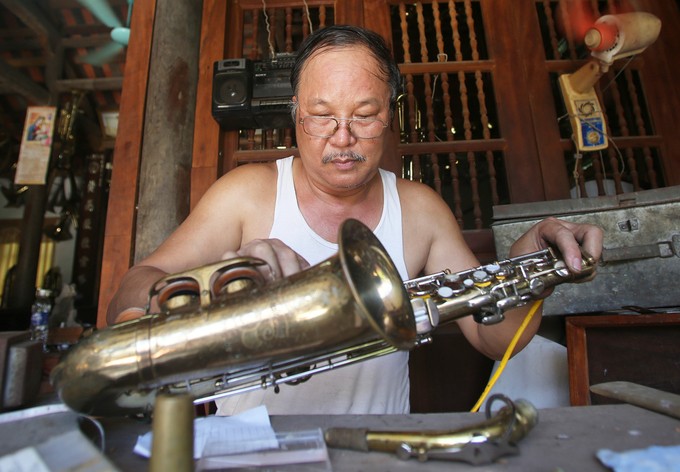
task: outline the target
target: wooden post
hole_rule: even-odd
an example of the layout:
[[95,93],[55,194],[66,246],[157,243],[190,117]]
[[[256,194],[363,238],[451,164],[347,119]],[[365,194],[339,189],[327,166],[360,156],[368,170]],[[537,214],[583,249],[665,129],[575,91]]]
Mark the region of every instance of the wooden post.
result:
[[106,326],[106,310],[111,299],[118,287],[121,279],[131,264],[133,251],[136,197],[138,180],[146,93],[149,77],[148,72],[156,4],[156,0],[149,0],[144,2],[136,2],[132,12],[132,29],[126,57],[126,65],[121,98],[118,130],[114,150],[111,183],[109,194],[102,263],[97,321],[97,327]]
[[228,56],[225,50],[225,44],[227,20],[227,11],[231,22],[242,17],[242,12],[230,2],[226,2],[222,0],[203,0],[203,16],[201,32],[194,130],[193,155],[191,175],[191,208],[193,209],[208,188],[220,176],[221,158],[221,130],[211,114],[212,100],[212,86],[213,66],[214,62],[228,57],[238,57],[238,55]]
[[36,273],[38,265],[47,194],[46,185],[31,185],[28,190],[21,227],[21,234],[15,279],[9,295],[9,301],[8,305],[12,313],[11,330],[24,330],[29,328],[31,307],[35,297],[36,287]]
[[[21,330],[28,329],[30,325],[30,318],[31,306],[35,298],[37,271],[43,231],[44,218],[47,204],[47,185],[29,185],[22,219],[19,252],[14,283],[8,296],[9,304],[13,319],[8,323],[10,329]],[[22,91],[23,86],[19,86],[19,91],[37,104],[46,105],[50,103],[57,103],[59,95],[55,87],[56,80],[60,73],[63,63],[63,49],[53,30],[48,28],[39,35],[45,42],[54,41],[54,51],[51,46],[46,48],[49,59],[47,70],[49,92],[33,85],[20,75],[16,77],[27,89]],[[23,19],[26,21],[31,15]]]
[[198,61],[201,22],[202,2],[173,2],[169,0],[157,0],[149,73],[149,83],[143,135],[137,210],[134,262],[138,262],[155,250],[185,218],[189,212],[190,185]]

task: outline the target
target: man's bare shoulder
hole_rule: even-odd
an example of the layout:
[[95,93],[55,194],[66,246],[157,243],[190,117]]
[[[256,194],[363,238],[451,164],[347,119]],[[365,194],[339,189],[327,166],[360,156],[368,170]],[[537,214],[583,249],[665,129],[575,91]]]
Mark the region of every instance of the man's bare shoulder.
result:
[[403,209],[407,211],[411,209],[416,210],[424,205],[433,210],[446,210],[448,207],[439,194],[429,186],[420,182],[412,181],[405,179],[397,178],[397,189],[399,194]]
[[196,207],[192,212],[192,218],[213,219],[215,215],[223,215],[223,220],[228,214],[231,219],[235,218],[242,221],[247,218],[253,218],[253,211],[258,208],[264,213],[269,206],[273,207],[276,196],[276,180],[277,172],[275,163],[259,163],[255,164],[246,164],[238,167],[221,176],[208,190],[202,197]]
[[220,177],[215,185],[219,187],[227,187],[231,189],[256,188],[271,188],[273,182],[276,182],[277,174],[277,169],[275,161],[268,163],[252,163],[239,166]]
[[275,196],[277,172],[275,163],[255,163],[242,165],[228,172],[219,178],[208,190],[201,200],[212,206],[232,205],[235,201],[244,206],[250,203],[257,204]]

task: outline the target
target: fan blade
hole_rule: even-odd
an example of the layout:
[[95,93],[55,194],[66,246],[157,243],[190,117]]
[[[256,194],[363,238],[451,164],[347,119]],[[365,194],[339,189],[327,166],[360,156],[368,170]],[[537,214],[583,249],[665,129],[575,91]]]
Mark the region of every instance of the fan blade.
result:
[[123,45],[128,45],[129,41],[130,33],[130,28],[118,27],[112,30],[110,34],[112,39],[116,42]]
[[87,9],[100,21],[108,27],[113,28],[122,26],[121,22],[109,4],[107,0],[77,0],[81,5]]
[[128,0],[128,10],[127,15],[126,22],[125,26],[129,28],[131,20],[132,11],[133,3],[134,3],[133,0]]
[[108,62],[112,59],[124,49],[124,45],[114,42],[110,42],[104,46],[93,51],[79,58],[79,62],[81,62],[96,66],[100,66]]

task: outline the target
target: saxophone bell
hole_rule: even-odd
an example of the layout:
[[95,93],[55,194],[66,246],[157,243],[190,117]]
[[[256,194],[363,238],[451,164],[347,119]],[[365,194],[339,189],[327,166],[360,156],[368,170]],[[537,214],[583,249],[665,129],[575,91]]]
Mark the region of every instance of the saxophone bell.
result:
[[200,404],[230,394],[296,382],[309,375],[403,349],[411,349],[417,341],[417,333],[410,301],[397,269],[378,240],[366,226],[355,220],[347,220],[340,228],[338,254],[306,270],[266,285],[257,280],[256,259],[239,258],[168,276],[156,283],[150,294],[161,308],[159,312],[97,331],[71,348],[51,373],[51,380],[62,401],[75,410],[88,414],[108,416],[151,413],[157,392],[188,393]]

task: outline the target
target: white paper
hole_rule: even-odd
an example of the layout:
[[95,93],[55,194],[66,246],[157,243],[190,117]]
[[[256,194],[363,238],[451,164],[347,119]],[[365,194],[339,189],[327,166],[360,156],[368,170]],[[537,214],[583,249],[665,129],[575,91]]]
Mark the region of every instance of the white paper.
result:
[[50,472],[50,470],[33,447],[26,447],[28,448],[21,449],[11,454],[3,456],[0,460],[0,472]]
[[196,464],[196,471],[205,471],[219,469],[260,470],[264,471],[275,470],[300,470],[320,472],[331,472],[332,468],[321,428],[313,430],[277,433],[280,448],[226,455],[214,455],[205,450],[203,456]]
[[[202,457],[205,451],[209,450],[211,454],[231,454],[278,447],[278,442],[270,421],[266,406],[260,406],[231,417],[214,416],[202,417],[194,420],[194,458],[198,459]],[[133,451],[143,457],[150,457],[152,446],[152,432],[139,437]]]

